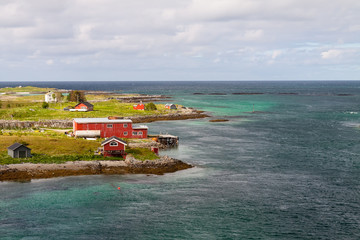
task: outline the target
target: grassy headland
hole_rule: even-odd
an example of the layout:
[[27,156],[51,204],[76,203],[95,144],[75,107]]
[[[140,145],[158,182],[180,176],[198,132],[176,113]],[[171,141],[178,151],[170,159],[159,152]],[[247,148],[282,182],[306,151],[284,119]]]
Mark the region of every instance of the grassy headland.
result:
[[12,93],[29,92],[46,92],[51,91],[56,89],[52,88],[42,88],[30,86],[25,86],[23,87],[10,87],[0,88],[0,93],[10,94]]
[[[86,94],[87,101],[91,102],[94,106],[94,111],[84,112],[72,112],[63,110],[64,107],[73,107],[78,103],[74,102],[67,102],[65,99],[57,103],[49,103],[49,108],[43,108],[42,104],[44,100],[44,93],[50,90],[55,91],[55,89],[47,88],[41,88],[26,86],[27,87],[7,88],[0,89],[0,119],[7,120],[33,121],[46,120],[50,120],[54,119],[59,120],[70,120],[74,118],[91,117],[97,117],[120,116],[124,117],[137,116],[166,115],[165,114],[181,112],[178,110],[166,110],[163,104],[156,104],[157,110],[142,111],[133,109],[133,105],[136,103],[123,102],[114,98],[120,94],[102,94],[100,91],[99,94]],[[138,97],[141,95],[133,94],[121,94],[121,98],[127,98]],[[18,94],[22,92],[25,94]]]
[[49,107],[45,109],[42,107],[42,103],[36,102],[1,102],[0,114],[0,118],[6,120],[36,121],[41,120],[49,120],[53,119],[62,120],[70,120],[74,118],[93,117],[97,117],[120,116],[125,117],[136,116],[159,115],[176,112],[173,110],[164,109],[164,105],[160,104],[156,104],[158,110],[142,111],[133,109],[133,104],[129,103],[123,103],[116,100],[110,100],[108,101],[92,103],[94,106],[94,111],[84,112],[76,112],[64,111],[63,108],[69,106],[75,106],[76,102],[56,103],[49,103]]
[[[90,141],[82,139],[76,139],[68,137],[64,134],[58,133],[54,131],[36,132],[13,130],[11,130],[0,132],[0,165],[23,163],[64,163],[68,161],[79,161],[108,160],[119,160],[119,158],[105,158],[102,156],[98,156],[94,155],[95,150],[100,146],[103,139],[99,139],[95,141]],[[33,157],[25,159],[13,158],[7,155],[7,147],[16,142],[27,144],[29,148],[31,148]],[[126,152],[133,155],[137,160],[153,160],[159,157],[148,149],[142,148],[127,148]],[[125,140],[129,142],[134,140],[128,139]]]
[[[94,110],[87,112],[79,112],[63,111],[64,107],[73,107],[78,103],[74,102],[67,102],[64,97],[61,102],[54,103],[50,103],[45,109],[43,105],[44,99],[44,93],[51,91],[58,91],[57,89],[26,86],[27,87],[5,88],[0,89],[0,119],[7,123],[17,121],[10,121],[8,120],[27,121],[66,120],[65,122],[71,121],[73,118],[118,116],[125,117],[138,117],[138,119],[145,117],[150,121],[158,120],[159,116],[164,117],[166,121],[169,115],[176,118],[170,118],[170,120],[178,119],[178,115],[192,113],[190,109],[169,110],[162,104],[156,104],[156,110],[134,110],[132,106],[142,100],[147,101],[154,99],[158,100],[159,96],[144,96],[137,94],[119,94],[108,92],[92,92],[86,95],[86,99],[94,105]],[[91,141],[67,137],[65,134],[54,131],[47,131],[41,132],[35,129],[31,129],[28,124],[26,130],[14,130],[15,126],[10,126],[11,130],[0,130],[0,165],[23,163],[64,163],[70,161],[79,161],[110,160],[114,159],[119,160],[119,158],[105,158],[101,156],[94,155],[94,153],[101,144],[102,139]],[[32,158],[22,159],[15,159],[7,155],[7,147],[16,142],[25,144],[32,149]],[[127,147],[126,152],[141,161],[158,159],[159,157],[147,148],[133,148]],[[124,139],[128,142],[135,141],[152,141],[146,140]],[[59,91],[63,93],[70,90],[61,90]],[[160,100],[164,100],[161,95]],[[191,114],[189,118],[194,117]]]

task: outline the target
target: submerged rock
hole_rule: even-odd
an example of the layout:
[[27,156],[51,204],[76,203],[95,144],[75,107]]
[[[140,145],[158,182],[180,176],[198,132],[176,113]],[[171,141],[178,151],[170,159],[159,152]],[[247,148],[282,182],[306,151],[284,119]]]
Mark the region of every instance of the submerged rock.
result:
[[213,119],[209,120],[209,122],[226,122],[230,120],[227,119]]

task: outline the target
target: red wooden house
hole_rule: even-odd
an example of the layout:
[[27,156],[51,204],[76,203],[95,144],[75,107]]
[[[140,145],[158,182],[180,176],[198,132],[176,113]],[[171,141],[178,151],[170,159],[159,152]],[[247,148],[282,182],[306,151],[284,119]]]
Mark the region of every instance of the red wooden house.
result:
[[93,111],[93,108],[94,106],[88,102],[82,102],[78,104],[77,104],[74,109],[76,110],[74,111],[78,110],[83,111]]
[[133,109],[138,110],[145,110],[145,106],[141,101],[139,104],[135,105],[133,105]]
[[121,138],[147,138],[148,130],[148,126],[133,126],[132,120],[128,119],[110,118],[75,118],[73,121],[73,131],[76,137],[98,137],[105,138],[115,136]]
[[114,136],[111,137],[105,140],[101,143],[101,145],[103,148],[103,155],[106,157],[110,156],[113,157],[126,157],[125,148],[125,147],[127,144],[126,142]]

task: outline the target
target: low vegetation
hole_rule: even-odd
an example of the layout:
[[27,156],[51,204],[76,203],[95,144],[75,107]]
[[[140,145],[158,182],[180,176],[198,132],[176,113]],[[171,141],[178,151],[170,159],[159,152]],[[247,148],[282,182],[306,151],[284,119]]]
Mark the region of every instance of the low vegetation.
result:
[[3,93],[9,93],[7,94],[18,92],[46,92],[51,91],[56,89],[52,88],[42,88],[30,86],[26,86],[22,87],[10,87],[0,88],[0,92]]
[[[163,115],[175,111],[173,110],[164,109],[164,105],[151,103],[146,104],[146,111],[134,110],[133,107],[134,103],[124,103],[115,99],[111,99],[111,95],[87,95],[85,96],[83,91],[71,91],[67,98],[62,96],[62,100],[56,103],[44,103],[44,94],[28,94],[26,93],[39,92],[45,92],[49,90],[55,90],[48,88],[24,87],[18,88],[4,88],[0,89],[0,102],[0,119],[7,120],[33,121],[54,119],[63,120],[70,120],[74,118],[89,117],[97,117],[120,116],[124,117],[148,115]],[[76,112],[64,111],[64,107],[73,107],[78,103],[74,100],[86,100],[93,101],[94,111],[84,112]],[[24,92],[24,94],[14,94],[20,92]]]
[[6,120],[23,120],[31,121],[57,119],[61,120],[66,119],[70,120],[74,118],[91,117],[123,116],[123,117],[147,115],[157,115],[166,114],[172,111],[165,109],[162,104],[157,105],[159,110],[142,111],[133,109],[133,104],[129,103],[122,103],[116,100],[109,100],[111,101],[93,103],[94,107],[94,111],[84,112],[72,112],[63,110],[64,107],[75,106],[77,102],[55,103],[46,104],[42,103],[16,102],[1,102],[0,114],[0,118]]
[[159,158],[155,153],[150,150],[146,148],[135,148],[133,149],[127,149],[126,152],[127,154],[131,154],[138,160],[144,161],[145,160],[154,160]]
[[145,105],[145,110],[148,111],[152,111],[157,110],[157,108],[155,104],[151,102]]
[[[104,139],[99,139],[96,141],[90,141],[82,139],[76,139],[68,137],[64,134],[53,131],[37,132],[29,132],[17,130],[1,132],[0,139],[0,165],[24,163],[26,162],[33,163],[63,163],[69,161],[78,161],[107,160],[119,160],[119,158],[112,158],[94,155],[94,151],[99,147],[101,142]],[[31,150],[33,157],[25,159],[13,158],[7,155],[7,148],[15,142],[26,144]],[[148,149],[136,148],[132,149],[127,149],[126,152],[131,154],[136,158],[140,160],[152,160],[158,158],[155,154]]]
[[[172,110],[165,109],[163,104],[146,103],[146,111],[134,110],[133,107],[134,103],[124,103],[112,98],[116,97],[108,94],[90,94],[85,96],[84,91],[71,91],[66,97],[52,88],[42,88],[28,86],[24,87],[9,87],[0,89],[0,119],[5,120],[35,121],[44,120],[70,120],[74,118],[119,116],[126,117],[148,115],[162,115],[175,112]],[[88,160],[110,160],[119,158],[105,158],[101,156],[95,156],[94,152],[100,145],[102,139],[94,141],[89,141],[82,139],[69,138],[65,134],[53,131],[47,131],[30,130],[0,130],[0,165],[28,162],[35,163],[63,163],[67,161]],[[14,159],[7,155],[7,147],[16,142],[27,144],[32,150],[32,158],[24,159]],[[136,159],[143,160],[151,160],[159,158],[155,154],[148,149],[135,148],[126,150],[127,154],[132,154]],[[79,112],[63,111],[65,107],[74,107],[78,101],[86,101],[90,101],[94,106],[94,111],[84,112]],[[44,92],[53,91],[59,100],[57,103],[44,103]],[[121,96],[132,97],[137,96],[132,94],[122,94]],[[129,142],[134,141],[145,141],[139,140],[128,139]]]

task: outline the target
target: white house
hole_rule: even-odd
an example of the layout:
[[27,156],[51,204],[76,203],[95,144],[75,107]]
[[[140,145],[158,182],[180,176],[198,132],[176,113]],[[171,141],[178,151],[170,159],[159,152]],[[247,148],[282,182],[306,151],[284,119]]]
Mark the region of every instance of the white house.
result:
[[55,98],[54,92],[50,91],[49,92],[45,94],[45,102],[49,103],[50,102],[56,102],[56,96]]

